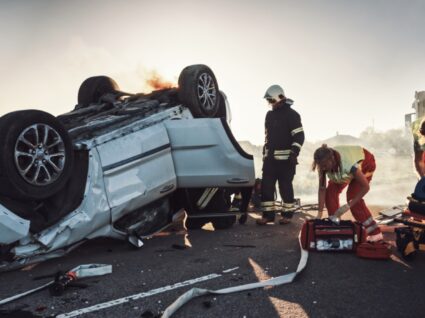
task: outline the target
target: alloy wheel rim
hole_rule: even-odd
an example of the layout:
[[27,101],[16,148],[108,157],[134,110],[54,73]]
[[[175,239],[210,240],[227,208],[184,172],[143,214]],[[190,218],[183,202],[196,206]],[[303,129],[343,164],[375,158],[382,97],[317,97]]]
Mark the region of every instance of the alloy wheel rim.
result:
[[213,79],[211,75],[207,73],[203,73],[199,76],[197,89],[198,93],[198,98],[204,110],[208,112],[213,110],[216,104],[217,94],[217,89]]
[[39,186],[44,186],[49,185],[56,181],[63,172],[65,165],[65,145],[63,140],[59,133],[53,128],[46,124],[38,123],[30,126],[23,130],[16,141],[14,151],[14,155],[16,167],[21,177],[27,182],[32,185]]

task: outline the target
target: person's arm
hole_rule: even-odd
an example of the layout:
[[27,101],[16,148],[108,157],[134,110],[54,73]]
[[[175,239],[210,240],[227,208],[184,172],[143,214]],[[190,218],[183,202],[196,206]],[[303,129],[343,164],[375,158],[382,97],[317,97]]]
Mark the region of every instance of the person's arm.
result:
[[415,139],[414,146],[414,162],[415,168],[419,178],[421,178],[425,176],[425,164],[423,160],[423,151],[420,147],[417,141]]
[[301,122],[301,118],[299,114],[295,112],[293,112],[290,119],[289,124],[291,136],[291,153],[296,158],[298,156],[302,146],[304,143],[305,137],[303,127]]
[[317,218],[321,219],[323,214],[324,204],[325,206],[326,188],[326,177],[325,173],[319,172],[319,181],[318,200],[318,214]]
[[267,127],[268,126],[268,122],[270,121],[269,117],[270,115],[270,111],[268,111],[265,118],[265,123],[264,127],[265,135],[265,139],[263,147],[262,152],[263,157],[262,158],[264,162],[265,158],[268,154],[266,152],[269,148],[268,141],[269,139]]
[[363,198],[368,192],[370,188],[369,183],[367,179],[363,173],[361,171],[358,167],[354,173],[353,172],[354,178],[360,185],[360,190],[354,198],[347,203],[349,207],[353,206]]

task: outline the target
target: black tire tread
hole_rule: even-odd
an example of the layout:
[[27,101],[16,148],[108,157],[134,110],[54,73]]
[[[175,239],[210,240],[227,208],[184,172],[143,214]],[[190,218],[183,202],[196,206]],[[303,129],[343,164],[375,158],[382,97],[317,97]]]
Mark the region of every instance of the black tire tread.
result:
[[[37,110],[23,110],[9,113],[2,117],[0,123],[0,143],[3,148],[0,154],[0,194],[19,200],[39,200],[44,199],[60,191],[65,185],[71,175],[74,157],[72,143],[68,133],[62,124],[51,114]],[[43,123],[47,124],[56,130],[61,136],[65,145],[65,149],[66,163],[61,175],[55,182],[46,186],[35,186],[28,183],[21,177],[16,169],[14,162],[14,147],[17,138],[22,130],[35,123]]]
[[[220,101],[219,90],[217,81],[214,74],[211,69],[207,65],[199,64],[195,65],[188,66],[182,70],[178,80],[179,91],[178,94],[180,101],[188,105],[190,109],[194,116],[198,118],[207,117],[214,117],[217,113],[219,109]],[[215,108],[209,113],[205,112],[200,105],[197,95],[197,83],[199,75],[205,72],[209,73],[212,77],[217,90],[217,96]]]

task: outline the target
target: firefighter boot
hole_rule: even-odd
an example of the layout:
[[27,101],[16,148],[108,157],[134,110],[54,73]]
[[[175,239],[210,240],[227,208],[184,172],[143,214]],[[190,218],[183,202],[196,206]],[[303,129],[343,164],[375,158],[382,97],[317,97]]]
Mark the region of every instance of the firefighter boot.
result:
[[268,223],[274,223],[275,219],[275,214],[274,212],[266,211],[268,212],[263,212],[263,215],[261,219],[257,219],[256,222],[257,225],[266,225]]
[[279,220],[279,224],[284,225],[291,223],[291,220],[295,211],[299,208],[299,203],[298,205],[296,201],[292,203],[285,203],[283,202],[282,206],[282,210],[281,214],[282,218]]

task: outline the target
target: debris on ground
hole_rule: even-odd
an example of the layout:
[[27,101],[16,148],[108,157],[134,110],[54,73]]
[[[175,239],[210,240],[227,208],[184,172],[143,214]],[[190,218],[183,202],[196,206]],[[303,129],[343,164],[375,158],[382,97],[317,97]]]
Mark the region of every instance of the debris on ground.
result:
[[[70,286],[71,283],[77,279],[96,276],[100,276],[112,273],[112,265],[98,264],[84,264],[76,267],[62,275],[57,275],[56,279],[38,287],[16,295],[0,300],[0,305],[5,305],[3,304],[9,303],[15,300],[44,289],[49,288],[52,295],[61,295],[67,286]],[[36,279],[46,278],[50,275],[37,277]],[[83,286],[80,283],[78,287]]]
[[379,216],[375,219],[376,223],[383,225],[388,224],[393,222],[395,218],[396,218],[402,214],[406,207],[405,205],[400,205],[387,209],[385,209],[379,212]]

